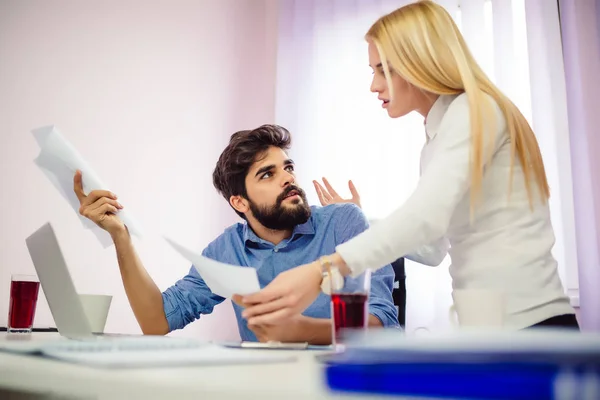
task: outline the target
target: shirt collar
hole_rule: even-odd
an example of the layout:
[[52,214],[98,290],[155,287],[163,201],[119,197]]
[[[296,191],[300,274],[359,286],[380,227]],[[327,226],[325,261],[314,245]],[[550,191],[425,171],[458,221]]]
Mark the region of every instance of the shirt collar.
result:
[[256,243],[260,243],[263,240],[259,238],[250,227],[248,223],[246,221],[243,225],[243,233],[242,231],[243,239],[244,243],[247,243],[249,241]]
[[294,228],[292,236],[292,239],[295,235],[300,234],[315,234],[315,230],[314,228],[312,214],[311,216],[304,224],[298,225]]
[[428,139],[429,140],[433,139],[437,134],[442,120],[448,108],[457,95],[440,95],[436,100],[430,110],[425,119],[425,128]]
[[[292,240],[298,235],[315,234],[315,231],[313,223],[313,218],[311,214],[311,217],[304,223],[296,226],[293,231],[290,240]],[[243,237],[244,243],[247,243],[248,241],[256,243],[269,243],[256,235],[254,231],[250,228],[249,224],[246,222],[243,227]]]

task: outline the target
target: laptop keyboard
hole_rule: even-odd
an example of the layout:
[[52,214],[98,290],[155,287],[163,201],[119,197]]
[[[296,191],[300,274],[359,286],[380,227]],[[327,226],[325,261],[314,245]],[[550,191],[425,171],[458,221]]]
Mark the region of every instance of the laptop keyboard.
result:
[[52,350],[66,352],[104,352],[135,351],[193,349],[205,346],[207,343],[192,339],[174,338],[158,336],[118,337],[105,337],[89,340],[67,340],[54,342],[51,346]]

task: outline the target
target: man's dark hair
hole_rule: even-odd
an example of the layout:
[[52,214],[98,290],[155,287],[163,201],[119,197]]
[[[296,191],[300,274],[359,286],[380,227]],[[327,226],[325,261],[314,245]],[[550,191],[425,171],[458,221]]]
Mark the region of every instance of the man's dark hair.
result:
[[[277,147],[285,151],[291,147],[291,136],[288,130],[278,125],[263,125],[253,130],[238,131],[231,136],[229,143],[219,158],[213,173],[213,183],[218,192],[229,202],[230,197],[238,195],[248,199],[245,179],[252,164],[266,157],[266,152],[270,146]],[[245,219],[244,214],[234,209],[239,216]]]

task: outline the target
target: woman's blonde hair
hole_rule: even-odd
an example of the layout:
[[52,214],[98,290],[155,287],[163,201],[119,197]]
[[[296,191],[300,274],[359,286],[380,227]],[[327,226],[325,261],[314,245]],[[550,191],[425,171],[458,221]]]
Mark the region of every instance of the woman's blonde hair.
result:
[[[484,170],[484,140],[492,140],[497,122],[492,106],[484,94],[488,95],[497,103],[505,118],[509,133],[511,148],[511,162],[509,188],[509,196],[512,187],[513,171],[516,155],[524,172],[525,182],[530,206],[533,207],[530,181],[534,180],[544,203],[549,197],[549,188],[539,146],[532,130],[527,121],[518,109],[489,79],[474,59],[468,48],[462,35],[448,12],[441,6],[430,0],[423,0],[402,7],[382,17],[373,24],[366,35],[366,39],[375,45],[379,53],[390,92],[392,90],[390,68],[415,87],[425,91],[440,95],[450,95],[466,93],[469,102],[471,130],[471,212],[477,202],[481,189]],[[491,151],[487,156],[488,161],[492,156]],[[490,133],[491,137],[485,137],[486,132]],[[486,146],[491,150],[494,146]]]

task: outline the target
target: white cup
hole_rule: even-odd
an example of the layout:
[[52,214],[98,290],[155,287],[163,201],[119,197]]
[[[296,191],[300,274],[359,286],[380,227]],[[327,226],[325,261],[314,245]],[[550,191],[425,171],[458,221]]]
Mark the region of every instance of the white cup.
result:
[[110,306],[112,300],[112,296],[108,295],[80,294],[79,297],[83,307],[86,316],[90,324],[93,333],[103,333],[107,319]]
[[454,290],[452,294],[454,304],[450,307],[449,316],[451,323],[462,328],[479,328],[488,329],[501,328],[504,322],[505,306],[505,302],[503,293],[499,291],[484,289],[462,289],[460,290]]

